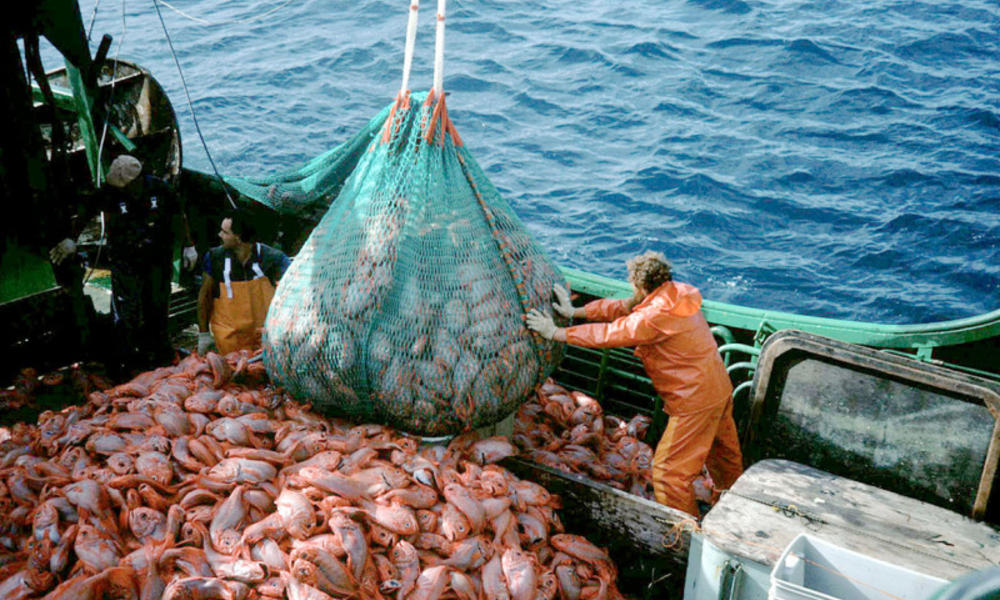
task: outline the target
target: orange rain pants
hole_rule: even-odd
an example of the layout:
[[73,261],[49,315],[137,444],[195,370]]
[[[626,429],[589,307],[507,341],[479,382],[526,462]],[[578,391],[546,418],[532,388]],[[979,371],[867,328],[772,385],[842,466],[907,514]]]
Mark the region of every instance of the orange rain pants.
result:
[[702,470],[702,465],[706,466],[714,482],[716,492],[730,487],[742,473],[742,459],[736,427],[732,414],[732,402],[730,398],[726,403],[700,412],[674,416],[670,416],[665,430],[656,448],[652,464],[652,479],[655,497],[658,502],[684,511],[698,518],[699,512],[692,483]]
[[668,426],[654,454],[653,469],[654,492],[658,501],[698,516],[692,483],[707,462],[718,490],[728,488],[742,472],[742,457],[732,416],[731,396],[733,389],[713,336],[700,310],[702,300],[699,290],[687,284],[669,281],[650,293],[630,311],[626,307],[627,300],[599,300],[586,304],[585,309],[587,319],[596,322],[566,328],[567,344],[594,348],[636,346],[635,354],[641,359],[654,387],[663,400],[665,410],[669,416]]
[[[219,297],[213,300],[210,322],[213,335],[218,353],[225,354],[242,349],[255,349],[260,347],[262,330],[269,306],[274,294],[275,288],[267,277],[262,276],[249,281],[219,282]],[[227,282],[231,289],[226,288]]]

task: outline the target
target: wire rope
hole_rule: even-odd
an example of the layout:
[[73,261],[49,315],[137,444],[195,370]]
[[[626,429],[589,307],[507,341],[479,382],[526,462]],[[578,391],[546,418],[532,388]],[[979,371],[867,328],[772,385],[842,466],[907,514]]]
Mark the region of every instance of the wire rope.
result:
[[187,101],[188,107],[198,135],[214,174],[220,183],[229,203],[234,210],[238,209],[227,188],[226,184],[218,170],[209,150],[198,121],[188,87],[176,52],[171,38],[162,15],[159,5],[163,0],[153,0],[154,7],[156,11],[180,77]]
[[[110,107],[113,101],[120,54],[127,34],[126,11],[126,1],[122,0],[122,29],[116,50],[111,80],[111,88],[105,108],[105,116],[97,154],[96,165],[99,183],[103,177],[103,169],[102,156],[108,130],[108,125],[110,118]],[[93,265],[89,269],[83,281],[83,285],[87,284],[94,273],[99,267],[105,242],[106,232],[104,215],[102,210],[101,215],[101,233],[97,252]],[[94,12],[88,33],[88,41],[95,21],[100,0],[95,5]]]
[[188,19],[203,25],[212,26],[218,26],[249,23],[260,20],[277,12],[292,3],[295,0],[287,0],[270,10],[250,18],[221,21],[211,21],[191,15],[181,10],[165,0],[158,1],[180,15]]
[[88,43],[91,39],[92,32],[96,21],[96,18],[100,4],[100,0],[97,0],[94,5],[90,23],[87,32],[87,37]]

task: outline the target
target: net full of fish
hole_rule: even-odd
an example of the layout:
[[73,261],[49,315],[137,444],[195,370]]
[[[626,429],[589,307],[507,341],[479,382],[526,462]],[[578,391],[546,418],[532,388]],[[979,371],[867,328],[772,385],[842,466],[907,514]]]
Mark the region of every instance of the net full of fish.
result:
[[280,598],[322,600],[333,598],[419,600],[439,598],[617,598],[616,569],[606,552],[579,536],[565,533],[556,511],[560,500],[535,483],[520,480],[493,462],[516,453],[506,438],[477,439],[473,433],[457,437],[449,446],[420,446],[415,439],[381,425],[355,425],[322,417],[266,384],[262,366],[240,352],[224,357],[211,353],[204,359],[193,356],[110,389],[90,393],[86,404],[40,415],[38,424],[2,428],[0,453],[0,598],[170,598]]
[[447,116],[444,101],[425,93],[399,99],[385,121],[384,129],[358,163],[336,199],[303,246],[277,288],[264,325],[265,364],[272,379],[325,414],[385,423],[407,432],[428,436],[448,435],[498,422],[514,411],[551,372],[561,357],[562,345],[537,336],[525,328],[523,315],[532,309],[548,309],[553,285],[565,285],[563,278],[465,148]]
[[644,415],[637,415],[628,421],[612,415],[605,415],[601,406],[595,399],[579,391],[570,391],[550,379],[540,387],[535,398],[523,404],[516,414],[513,441],[519,448],[522,456],[538,463],[563,471],[582,475],[647,499],[654,499],[651,477],[652,448],[643,441],[652,419]]

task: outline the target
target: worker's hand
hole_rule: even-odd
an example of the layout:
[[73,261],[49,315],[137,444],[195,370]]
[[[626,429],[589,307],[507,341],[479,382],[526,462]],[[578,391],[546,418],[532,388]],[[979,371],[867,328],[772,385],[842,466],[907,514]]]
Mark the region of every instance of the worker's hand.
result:
[[526,314],[526,324],[529,329],[536,332],[544,338],[552,340],[557,330],[556,325],[551,317],[542,313],[536,309],[533,309]]
[[183,248],[182,255],[182,265],[185,270],[194,270],[198,261],[198,254],[195,246],[191,245]]
[[50,250],[49,256],[52,264],[59,265],[67,258],[75,254],[77,247],[75,241],[69,238],[65,238]]
[[556,297],[556,301],[552,305],[555,312],[565,318],[572,319],[574,315],[575,310],[570,301],[569,294],[565,288],[557,284],[553,286],[553,292]]
[[199,332],[198,337],[198,341],[197,352],[199,356],[205,356],[210,349],[214,346],[214,339],[211,332]]

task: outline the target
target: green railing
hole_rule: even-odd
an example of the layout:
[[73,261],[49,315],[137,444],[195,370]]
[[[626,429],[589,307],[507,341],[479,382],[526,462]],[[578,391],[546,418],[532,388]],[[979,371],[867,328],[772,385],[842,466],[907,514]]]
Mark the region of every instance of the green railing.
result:
[[[711,325],[760,332],[765,336],[780,329],[798,329],[846,342],[882,348],[915,349],[919,358],[928,358],[935,347],[958,345],[1000,336],[1000,310],[962,319],[923,324],[893,325],[806,316],[792,313],[765,310],[705,300],[702,311]],[[630,285],[623,281],[569,268],[563,268],[563,273],[574,290],[602,297],[629,297],[632,293]]]
[[[1000,310],[968,318],[927,324],[893,325],[822,318],[752,308],[704,300],[703,312],[719,345],[719,351],[734,383],[734,401],[738,404],[748,398],[761,346],[768,336],[781,329],[798,329],[846,342],[875,347],[887,352],[905,355],[919,360],[932,361],[934,348],[962,345],[1000,336]],[[609,390],[604,383],[608,376],[622,370],[622,354],[612,354],[616,349],[585,353],[571,347],[568,352],[578,363],[576,371],[589,370],[597,384],[591,389],[582,389],[600,400],[613,399],[615,390]],[[563,273],[574,291],[598,297],[626,298],[632,295],[632,288],[627,282],[571,268],[562,268]],[[946,366],[994,379],[1000,379],[998,374],[942,362]],[[636,359],[629,370],[633,382],[649,382]],[[656,397],[650,396],[649,403],[655,418],[659,405]],[[614,371],[609,372],[609,359],[619,357]]]

